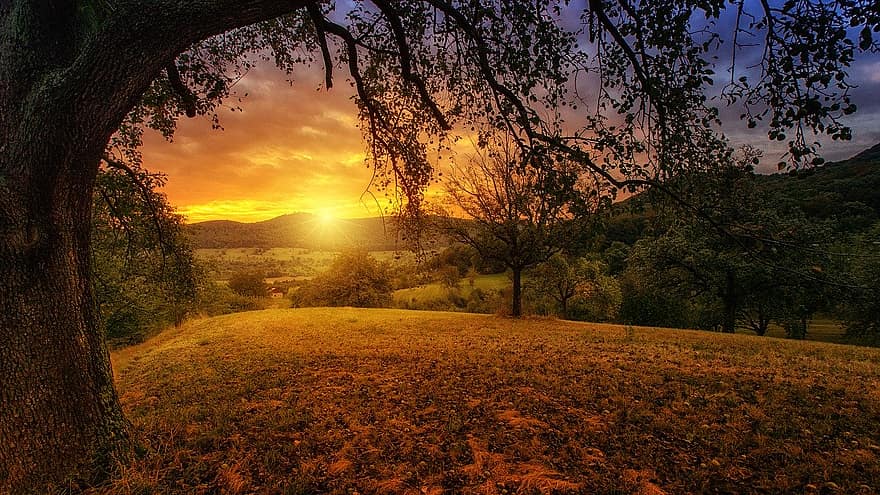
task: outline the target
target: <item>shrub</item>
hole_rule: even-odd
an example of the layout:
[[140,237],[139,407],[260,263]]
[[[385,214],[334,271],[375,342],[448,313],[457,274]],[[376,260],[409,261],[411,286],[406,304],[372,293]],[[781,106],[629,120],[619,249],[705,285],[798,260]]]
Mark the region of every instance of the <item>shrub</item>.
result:
[[299,306],[343,306],[366,307],[390,307],[392,290],[390,271],[387,263],[380,263],[364,250],[349,250],[341,253],[332,263],[328,270],[309,282],[294,294],[294,305]]
[[262,274],[250,272],[238,272],[231,277],[228,284],[230,289],[237,294],[242,296],[257,297],[265,297],[267,288]]

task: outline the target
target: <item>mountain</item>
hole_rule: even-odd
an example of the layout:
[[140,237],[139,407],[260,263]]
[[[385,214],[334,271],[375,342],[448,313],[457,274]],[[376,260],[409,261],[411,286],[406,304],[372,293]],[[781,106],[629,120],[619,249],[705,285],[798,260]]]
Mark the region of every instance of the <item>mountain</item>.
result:
[[200,222],[186,226],[195,248],[282,247],[296,247],[314,249],[334,250],[349,247],[357,247],[369,250],[390,250],[404,248],[404,243],[393,218],[326,219],[307,213],[294,213],[255,223],[246,223],[224,220]]

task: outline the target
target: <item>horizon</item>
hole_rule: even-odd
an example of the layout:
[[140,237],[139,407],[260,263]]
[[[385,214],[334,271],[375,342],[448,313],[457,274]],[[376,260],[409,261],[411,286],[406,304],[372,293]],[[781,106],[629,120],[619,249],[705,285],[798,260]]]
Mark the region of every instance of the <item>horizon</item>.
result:
[[[395,215],[391,212],[384,212],[378,211],[372,214],[352,213],[358,208],[349,208],[345,214],[337,214],[332,208],[320,207],[313,208],[312,211],[302,210],[293,210],[283,211],[279,209],[253,209],[245,215],[239,215],[238,219],[234,218],[210,216],[206,218],[194,220],[185,212],[183,208],[179,208],[174,205],[177,209],[177,213],[183,216],[185,224],[191,226],[208,222],[232,222],[242,224],[255,224],[274,220],[285,216],[308,215],[315,217],[323,218],[325,222],[341,220],[347,221],[377,219],[393,219]],[[815,168],[819,168],[847,161],[866,151],[876,148],[880,148],[880,141],[874,144],[859,150],[846,157],[824,163]],[[786,174],[787,170],[769,170],[765,168],[761,170],[756,170],[756,174],[768,176]],[[619,202],[631,196],[627,194],[614,201]],[[197,205],[194,210],[199,212],[202,205]],[[260,215],[261,211],[267,213]]]

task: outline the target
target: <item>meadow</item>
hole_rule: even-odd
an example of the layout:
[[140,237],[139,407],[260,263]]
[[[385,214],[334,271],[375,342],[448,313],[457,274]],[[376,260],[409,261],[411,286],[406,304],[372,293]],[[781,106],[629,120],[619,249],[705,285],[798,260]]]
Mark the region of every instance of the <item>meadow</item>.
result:
[[[338,251],[326,251],[301,248],[273,248],[241,247],[239,248],[201,248],[195,250],[197,259],[209,266],[209,277],[218,281],[228,280],[235,272],[260,272],[267,275],[266,279],[268,283],[286,280],[309,279],[327,269],[338,254]],[[380,261],[384,261],[394,264],[411,264],[415,262],[415,255],[409,251],[371,251],[370,255]]]
[[876,493],[880,488],[880,349],[691,331],[566,322],[549,319],[513,320],[494,316],[378,309],[313,308],[259,311],[192,320],[142,344],[112,353],[119,394],[140,446],[138,457],[125,467],[120,478],[92,494],[323,494],[553,494],[579,493],[655,495],[685,493]]

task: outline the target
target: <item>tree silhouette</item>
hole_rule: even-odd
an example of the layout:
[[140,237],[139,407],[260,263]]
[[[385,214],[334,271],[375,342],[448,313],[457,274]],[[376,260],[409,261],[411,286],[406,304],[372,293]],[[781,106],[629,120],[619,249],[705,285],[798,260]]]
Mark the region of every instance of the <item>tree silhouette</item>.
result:
[[[589,195],[582,190],[583,182],[577,169],[571,165],[540,163],[547,158],[535,154],[523,156],[511,142],[500,141],[485,154],[471,157],[465,165],[455,167],[446,178],[446,191],[453,204],[452,208],[461,211],[471,222],[448,216],[441,217],[441,231],[455,240],[473,247],[484,260],[498,262],[511,271],[512,283],[511,315],[518,318],[522,313],[522,275],[525,270],[545,261],[565,247],[572,236],[575,214],[586,209],[584,199]],[[594,188],[594,199],[599,198]]]

